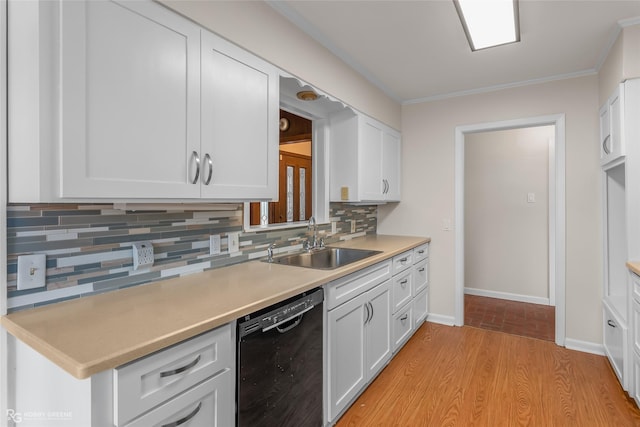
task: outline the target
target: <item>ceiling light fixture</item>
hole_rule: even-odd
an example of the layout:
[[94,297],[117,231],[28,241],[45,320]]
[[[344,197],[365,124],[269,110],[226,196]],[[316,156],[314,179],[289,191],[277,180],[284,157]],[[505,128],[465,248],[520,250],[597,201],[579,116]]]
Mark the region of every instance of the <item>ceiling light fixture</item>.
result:
[[518,0],[453,0],[472,51],[478,50],[510,43],[520,42]]
[[301,91],[296,94],[298,99],[305,101],[313,101],[317,99],[318,97],[317,93],[313,91],[309,90],[304,90],[306,91]]

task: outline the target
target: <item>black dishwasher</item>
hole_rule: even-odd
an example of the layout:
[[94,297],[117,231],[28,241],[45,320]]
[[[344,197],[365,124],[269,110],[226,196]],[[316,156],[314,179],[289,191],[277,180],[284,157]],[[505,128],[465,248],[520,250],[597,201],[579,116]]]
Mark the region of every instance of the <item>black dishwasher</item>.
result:
[[239,319],[237,326],[237,395],[236,426],[241,427],[317,427],[323,425],[322,406],[323,372],[323,289],[317,288]]

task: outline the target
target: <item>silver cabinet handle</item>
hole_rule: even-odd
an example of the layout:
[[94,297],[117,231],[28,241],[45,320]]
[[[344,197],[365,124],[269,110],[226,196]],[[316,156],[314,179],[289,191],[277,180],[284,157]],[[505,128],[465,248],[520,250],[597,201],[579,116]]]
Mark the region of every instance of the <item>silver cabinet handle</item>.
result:
[[197,365],[200,360],[201,356],[199,354],[193,361],[188,364],[176,369],[162,372],[160,373],[160,377],[164,377],[171,376],[181,373]]
[[366,313],[366,317],[364,321],[365,326],[368,322],[370,318],[370,314],[369,302],[365,303]]
[[399,283],[402,285],[403,288],[407,287],[405,286],[408,282],[407,278],[406,280],[405,278],[404,280]]
[[190,413],[184,417],[174,422],[169,423],[167,424],[163,424],[162,427],[177,427],[187,422],[197,415],[201,408],[202,404],[202,402],[200,402],[196,408]]
[[193,151],[192,154],[192,158],[195,158],[196,166],[196,173],[194,178],[191,182],[192,184],[196,184],[198,181],[198,180],[200,173],[200,159],[198,153],[195,151]]
[[371,316],[369,320],[369,322],[373,319],[374,315],[374,308],[371,302],[368,303],[371,309]]
[[603,146],[603,152],[604,150],[605,154],[610,154],[612,149],[608,148],[608,143],[610,140],[610,135],[606,135],[608,136],[604,139],[602,146]]
[[207,163],[209,168],[209,170],[207,178],[204,183],[205,185],[209,185],[210,181],[211,182],[213,166],[212,165],[212,161],[211,157],[208,153],[206,154],[205,155],[205,163]]
[[612,320],[608,320],[607,323],[610,327],[616,328],[617,326]]
[[424,266],[423,268],[421,268],[417,271],[421,272],[424,272],[425,270]]
[[403,322],[405,322],[407,320],[408,316],[407,314],[406,314],[399,319]]
[[425,253],[425,250],[419,250],[418,253],[419,254],[421,255]]
[[403,264],[407,262],[408,260],[408,258],[406,257],[403,258],[398,261]]

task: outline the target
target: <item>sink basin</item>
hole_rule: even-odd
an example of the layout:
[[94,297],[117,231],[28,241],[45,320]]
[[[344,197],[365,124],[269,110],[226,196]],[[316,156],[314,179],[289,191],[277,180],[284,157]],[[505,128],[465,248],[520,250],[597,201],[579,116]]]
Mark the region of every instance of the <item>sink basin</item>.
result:
[[329,270],[341,267],[377,254],[381,253],[381,251],[357,249],[329,247],[325,247],[308,252],[292,254],[274,258],[272,263],[317,269]]

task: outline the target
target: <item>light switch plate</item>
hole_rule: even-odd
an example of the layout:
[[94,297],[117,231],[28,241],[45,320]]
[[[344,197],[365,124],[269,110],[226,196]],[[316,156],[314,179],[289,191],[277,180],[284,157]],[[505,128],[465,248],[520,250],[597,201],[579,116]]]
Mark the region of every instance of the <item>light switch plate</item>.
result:
[[32,255],[23,255],[18,257],[17,274],[17,289],[20,290],[32,289],[45,286],[46,278],[46,255],[42,254],[34,254]]
[[231,254],[239,251],[239,233],[237,232],[230,232],[232,233],[228,233],[228,252]]

